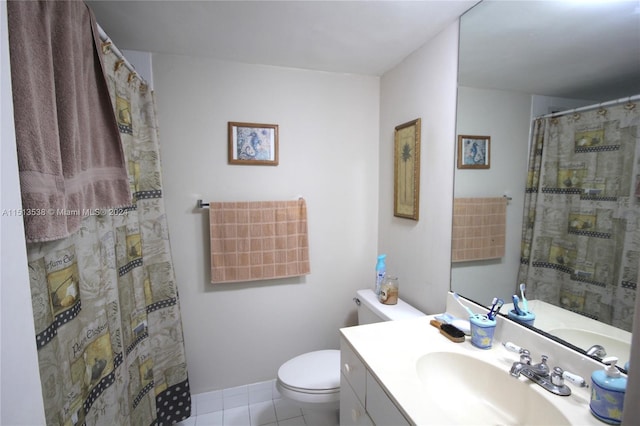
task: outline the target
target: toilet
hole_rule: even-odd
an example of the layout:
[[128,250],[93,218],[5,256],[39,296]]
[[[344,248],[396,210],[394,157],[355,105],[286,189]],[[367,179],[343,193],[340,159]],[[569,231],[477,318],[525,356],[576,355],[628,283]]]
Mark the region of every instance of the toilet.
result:
[[[278,370],[276,386],[282,397],[294,402],[303,409],[320,410],[330,412],[336,415],[339,407],[340,389],[340,350],[320,350],[299,355],[284,363]],[[378,322],[399,320],[423,316],[426,315],[399,298],[396,305],[386,305],[379,302],[373,290],[369,289],[357,290],[354,300],[357,306],[358,324],[361,325]]]

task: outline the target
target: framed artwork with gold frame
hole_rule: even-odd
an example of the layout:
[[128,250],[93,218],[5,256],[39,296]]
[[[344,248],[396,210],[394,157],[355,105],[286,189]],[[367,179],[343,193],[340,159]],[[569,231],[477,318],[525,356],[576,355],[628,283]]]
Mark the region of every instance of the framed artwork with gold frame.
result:
[[419,118],[395,127],[394,140],[394,216],[411,219],[417,221],[419,217],[419,195],[420,173],[420,153],[421,131],[421,119]]
[[490,169],[490,136],[460,135],[458,137],[458,142],[457,165],[458,169]]
[[257,165],[267,165],[278,166],[278,125],[274,124],[244,123],[242,122],[228,122],[228,164]]

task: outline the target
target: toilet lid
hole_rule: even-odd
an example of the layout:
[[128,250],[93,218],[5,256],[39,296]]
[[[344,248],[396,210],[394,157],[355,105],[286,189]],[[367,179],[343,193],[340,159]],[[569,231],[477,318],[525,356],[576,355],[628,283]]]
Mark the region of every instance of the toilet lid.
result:
[[315,390],[323,390],[336,389],[340,387],[340,350],[321,350],[300,355],[288,361],[281,366],[278,371],[278,379],[287,386],[300,389]]

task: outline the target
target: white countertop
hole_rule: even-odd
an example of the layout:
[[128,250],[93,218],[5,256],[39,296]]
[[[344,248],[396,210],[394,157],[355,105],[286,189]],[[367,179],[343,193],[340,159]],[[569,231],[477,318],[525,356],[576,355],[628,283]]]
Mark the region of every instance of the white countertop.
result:
[[[430,408],[425,410],[425,403],[429,396],[418,376],[416,368],[418,358],[430,352],[452,351],[479,358],[500,368],[507,376],[513,362],[519,359],[519,354],[508,351],[498,342],[494,340],[492,349],[486,350],[479,349],[470,344],[470,337],[463,343],[455,343],[449,340],[429,323],[433,316],[343,328],[340,331],[349,344],[359,355],[371,372],[383,386],[388,394],[407,418],[417,425],[440,424],[452,424],[446,410]],[[572,391],[572,395],[567,397],[558,396],[529,381],[533,389],[557,407],[576,425],[603,425],[589,411],[590,388],[579,388],[567,382]],[[465,401],[459,401],[460,410],[465,410]],[[443,392],[447,392],[447,383],[441,383]],[[524,376],[513,380],[528,381]],[[482,419],[478,419],[478,424],[482,424]],[[555,366],[550,361],[550,367]],[[586,377],[588,384],[590,378]]]

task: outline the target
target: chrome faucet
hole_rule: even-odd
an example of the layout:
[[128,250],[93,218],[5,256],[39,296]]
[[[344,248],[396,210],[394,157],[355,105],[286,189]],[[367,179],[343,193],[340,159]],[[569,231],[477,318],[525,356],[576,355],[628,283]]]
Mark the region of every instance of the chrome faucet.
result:
[[521,352],[520,361],[513,364],[511,368],[510,373],[512,376],[517,377],[521,374],[523,370],[527,370],[537,375],[545,377],[549,375],[549,368],[547,364],[548,357],[545,355],[541,355],[541,362],[537,364],[531,365],[531,359],[529,351],[524,348]]
[[531,361],[530,352],[527,350],[518,348],[520,355],[520,362],[514,362],[511,368],[510,373],[513,377],[518,377],[523,369],[531,365]]
[[605,348],[600,345],[596,344],[592,346],[586,351],[586,355],[592,356],[596,356],[602,358],[606,357],[607,354]]
[[526,377],[546,390],[560,396],[567,396],[571,395],[571,390],[564,382],[565,378],[580,387],[586,387],[586,383],[583,378],[574,374],[565,371],[559,367],[554,367],[551,372],[547,364],[548,357],[542,354],[540,363],[532,365],[530,353],[527,349],[520,348],[507,342],[504,346],[509,350],[519,352],[520,354],[520,360],[513,363],[510,372],[511,376],[518,378],[521,375]]

